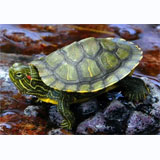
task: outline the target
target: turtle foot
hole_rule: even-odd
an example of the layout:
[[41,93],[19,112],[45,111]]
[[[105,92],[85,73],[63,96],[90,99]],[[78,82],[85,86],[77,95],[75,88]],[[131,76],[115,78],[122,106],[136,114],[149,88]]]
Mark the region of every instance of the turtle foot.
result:
[[137,88],[133,90],[128,91],[124,91],[123,94],[129,101],[133,101],[137,102],[142,101],[145,99],[149,92],[148,93],[148,89],[145,88],[140,86],[140,87]]
[[138,78],[132,77],[127,77],[127,79],[123,80],[123,87],[122,94],[130,101],[134,101],[136,102],[143,101],[149,93],[150,92],[149,89],[144,82],[144,81]]

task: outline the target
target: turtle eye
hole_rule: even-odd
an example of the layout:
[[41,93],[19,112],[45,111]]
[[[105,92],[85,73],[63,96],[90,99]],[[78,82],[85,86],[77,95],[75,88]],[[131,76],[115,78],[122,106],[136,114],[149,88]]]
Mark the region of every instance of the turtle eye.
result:
[[21,72],[17,72],[16,75],[17,77],[21,78],[23,76]]

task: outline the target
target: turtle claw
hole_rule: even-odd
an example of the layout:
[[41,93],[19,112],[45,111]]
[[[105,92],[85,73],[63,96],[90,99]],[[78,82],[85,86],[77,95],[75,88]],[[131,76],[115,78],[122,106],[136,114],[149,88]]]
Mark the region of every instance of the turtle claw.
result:
[[129,101],[140,102],[138,101],[143,101],[149,93],[150,92],[148,87],[145,85],[144,81],[138,78],[134,77],[129,77],[129,76],[127,77],[121,81],[121,84],[123,88],[122,93]]
[[139,102],[144,100],[148,94],[149,93],[147,88],[146,90],[146,87],[140,87],[138,88],[134,89],[136,90],[131,90],[123,93],[126,98],[130,101]]

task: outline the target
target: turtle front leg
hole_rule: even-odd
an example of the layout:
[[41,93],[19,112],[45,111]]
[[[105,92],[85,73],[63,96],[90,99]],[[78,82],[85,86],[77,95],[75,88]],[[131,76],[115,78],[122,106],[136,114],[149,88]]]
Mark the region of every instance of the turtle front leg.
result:
[[120,84],[121,89],[122,87],[122,93],[128,100],[132,101],[136,101],[136,102],[144,100],[149,93],[149,88],[147,88],[147,87],[144,82],[144,81],[138,78],[128,76],[128,77],[125,78],[119,82]]
[[61,127],[66,129],[71,130],[74,124],[75,120],[75,118],[72,112],[70,111],[69,106],[69,102],[67,96],[66,98],[64,94],[63,96],[62,96],[58,99],[58,103],[57,108],[59,112],[60,112],[64,119],[62,123],[61,122]]

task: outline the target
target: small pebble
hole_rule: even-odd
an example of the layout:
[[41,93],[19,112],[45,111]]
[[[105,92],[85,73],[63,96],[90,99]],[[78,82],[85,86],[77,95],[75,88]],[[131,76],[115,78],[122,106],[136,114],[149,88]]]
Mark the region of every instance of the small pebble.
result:
[[26,109],[25,107],[24,114],[29,117],[34,116],[32,117],[37,117],[38,113],[38,110],[41,108],[39,106],[35,106],[31,105],[32,106],[28,106]]

